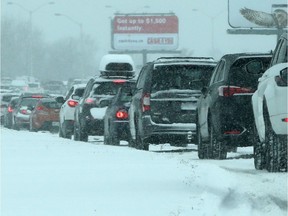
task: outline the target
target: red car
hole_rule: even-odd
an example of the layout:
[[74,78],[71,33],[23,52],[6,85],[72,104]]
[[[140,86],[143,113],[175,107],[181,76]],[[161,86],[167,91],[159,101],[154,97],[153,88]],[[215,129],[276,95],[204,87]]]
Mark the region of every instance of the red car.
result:
[[55,129],[59,130],[59,112],[62,104],[56,101],[55,98],[41,98],[37,103],[30,116],[29,126],[29,130],[32,131],[45,130],[54,131]]

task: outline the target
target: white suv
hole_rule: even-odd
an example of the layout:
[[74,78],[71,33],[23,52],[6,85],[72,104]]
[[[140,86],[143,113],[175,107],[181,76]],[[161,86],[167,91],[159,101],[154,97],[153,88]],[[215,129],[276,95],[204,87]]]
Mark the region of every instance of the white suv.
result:
[[288,66],[287,61],[287,34],[283,34],[279,40],[275,49],[271,63],[271,67],[265,72],[259,80],[257,91],[252,95],[252,102],[254,115],[256,126],[256,132],[258,133],[258,137],[256,136],[254,147],[254,164],[256,169],[266,169],[270,172],[274,172],[287,171],[287,152],[288,120],[288,83],[287,78],[288,74],[287,70]]
[[73,133],[74,129],[74,116],[75,108],[78,104],[79,99],[82,97],[86,84],[74,84],[70,89],[67,94],[65,98],[65,101],[61,107],[60,112],[60,118],[59,136],[62,137],[70,139]]

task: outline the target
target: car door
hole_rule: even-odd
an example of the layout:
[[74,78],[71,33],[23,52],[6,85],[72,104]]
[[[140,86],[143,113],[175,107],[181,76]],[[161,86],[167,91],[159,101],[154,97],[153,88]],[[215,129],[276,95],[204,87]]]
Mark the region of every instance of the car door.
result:
[[215,104],[219,96],[218,88],[222,85],[223,85],[224,79],[225,60],[223,59],[221,60],[220,60],[215,69],[211,78],[209,85],[202,94],[202,95],[199,101],[198,110],[198,120],[202,137],[208,139],[209,135],[208,124],[209,113],[211,109],[214,109]]

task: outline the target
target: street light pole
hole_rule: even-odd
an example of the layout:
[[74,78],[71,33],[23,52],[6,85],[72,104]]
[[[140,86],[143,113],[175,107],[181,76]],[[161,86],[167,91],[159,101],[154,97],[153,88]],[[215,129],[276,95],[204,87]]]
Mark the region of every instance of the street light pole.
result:
[[214,41],[214,22],[216,18],[224,12],[224,11],[225,10],[221,11],[215,15],[213,16],[211,16],[205,13],[200,10],[196,9],[192,9],[192,11],[196,12],[200,12],[201,13],[210,19],[211,25],[211,44],[212,52],[214,53],[215,48]]
[[28,9],[22,5],[16,2],[15,2],[10,1],[6,3],[9,5],[13,5],[17,6],[25,11],[29,14],[29,29],[28,44],[29,54],[27,57],[27,63],[29,66],[29,73],[30,77],[32,77],[34,76],[33,67],[33,51],[32,42],[33,36],[32,38],[33,32],[33,14],[45,6],[55,4],[53,1],[45,3],[44,3],[33,9]]
[[84,49],[84,45],[83,30],[83,25],[82,23],[77,21],[69,16],[65,14],[60,13],[56,13],[53,15],[58,16],[60,16],[65,17],[73,23],[77,25],[79,27],[80,33],[80,53],[81,51],[80,58],[80,66],[81,64],[80,68],[82,77],[83,80],[84,76],[84,63],[83,65],[84,61],[83,56]]

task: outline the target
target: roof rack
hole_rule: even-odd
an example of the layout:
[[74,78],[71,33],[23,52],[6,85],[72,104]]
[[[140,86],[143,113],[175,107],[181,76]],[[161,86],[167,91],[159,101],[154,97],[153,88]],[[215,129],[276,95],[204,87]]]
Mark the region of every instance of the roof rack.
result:
[[173,61],[182,60],[187,61],[191,60],[204,61],[215,61],[213,57],[160,57],[155,61],[170,61],[168,60],[172,61],[173,59]]

